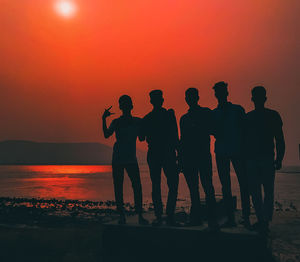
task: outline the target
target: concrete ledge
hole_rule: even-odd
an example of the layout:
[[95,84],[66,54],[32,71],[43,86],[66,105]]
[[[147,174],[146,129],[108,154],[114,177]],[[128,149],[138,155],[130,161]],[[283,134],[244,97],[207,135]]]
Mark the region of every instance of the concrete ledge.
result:
[[[163,226],[159,227],[147,226],[139,226],[137,223],[137,217],[129,217],[127,225],[119,225],[115,222],[104,225],[103,239],[104,255],[105,261],[203,261],[236,261],[240,262],[249,261],[273,261],[267,244],[267,240],[261,237],[256,233],[248,231],[242,227],[238,227],[233,229],[224,229],[219,233],[212,233],[208,231],[206,225],[198,227],[173,227]],[[152,214],[147,214],[147,218],[151,220]]]

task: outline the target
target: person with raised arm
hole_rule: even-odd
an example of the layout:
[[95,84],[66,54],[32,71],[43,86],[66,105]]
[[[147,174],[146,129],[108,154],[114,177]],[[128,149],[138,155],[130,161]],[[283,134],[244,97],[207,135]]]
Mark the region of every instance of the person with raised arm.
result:
[[107,127],[106,118],[115,113],[110,112],[111,107],[105,110],[102,117],[104,138],[108,138],[115,133],[116,141],[113,148],[112,165],[112,169],[114,188],[115,197],[118,213],[119,211],[119,224],[126,224],[126,219],[124,211],[123,192],[124,171],[125,169],[131,181],[134,194],[135,209],[139,216],[139,224],[147,225],[148,221],[143,217],[142,198],[142,188],[139,168],[136,155],[136,139],[140,136],[141,126],[141,119],[137,117],[132,116],[131,112],[133,108],[133,104],[131,99],[128,95],[124,95],[119,98],[119,107],[122,112],[122,115],[112,121],[109,127]]

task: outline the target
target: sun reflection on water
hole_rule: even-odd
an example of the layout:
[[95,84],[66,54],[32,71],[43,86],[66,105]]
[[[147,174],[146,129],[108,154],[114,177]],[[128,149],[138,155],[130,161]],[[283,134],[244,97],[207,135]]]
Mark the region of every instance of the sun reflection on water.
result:
[[114,199],[112,193],[105,191],[112,191],[112,180],[105,175],[107,174],[111,174],[112,167],[108,165],[32,165],[28,166],[21,166],[29,175],[21,178],[19,186],[23,188],[27,188],[26,195],[21,196],[27,196],[28,194],[33,197],[48,199],[72,199],[83,200],[92,199],[90,200],[102,199],[104,195],[111,195],[110,199]]
[[29,171],[37,173],[46,174],[85,174],[100,173],[111,172],[111,166],[107,165],[56,165],[38,165],[34,166],[28,166],[25,168]]

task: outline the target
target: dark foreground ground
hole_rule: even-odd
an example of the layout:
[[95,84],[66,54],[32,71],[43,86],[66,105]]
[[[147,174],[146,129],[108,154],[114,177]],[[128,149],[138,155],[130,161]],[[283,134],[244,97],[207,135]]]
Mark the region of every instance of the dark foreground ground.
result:
[[[63,262],[70,261],[74,262],[89,261],[103,261],[103,235],[104,223],[116,219],[116,214],[112,202],[92,202],[64,201],[50,200],[47,202],[38,200],[0,199],[0,262],[21,261],[39,262],[48,261]],[[271,229],[271,233],[269,241],[269,247],[275,261],[282,261],[287,262],[300,261],[300,212],[292,208],[283,208],[276,211]],[[177,214],[182,220],[186,217],[183,209]],[[128,215],[133,214],[131,205],[127,205]],[[150,212],[152,207],[148,207],[145,212]],[[201,257],[199,253],[199,261],[204,261]],[[152,252],[150,246],[148,252]],[[141,261],[145,260],[141,257]]]

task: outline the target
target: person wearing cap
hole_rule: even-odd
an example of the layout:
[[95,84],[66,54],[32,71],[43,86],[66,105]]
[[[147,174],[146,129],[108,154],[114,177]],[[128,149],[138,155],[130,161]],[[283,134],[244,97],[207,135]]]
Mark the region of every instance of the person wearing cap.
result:
[[[250,187],[250,191],[252,196],[252,200],[256,213],[257,219],[257,223],[253,225],[253,229],[257,230],[261,233],[269,233],[269,224],[272,220],[274,205],[274,193],[275,171],[281,169],[285,151],[285,144],[283,130],[282,128],[283,124],[282,120],[278,112],[265,107],[265,102],[267,101],[266,90],[263,86],[257,86],[252,89],[252,100],[256,109],[246,114],[246,143],[247,165],[247,175]],[[262,196],[262,186],[264,190],[264,199]],[[276,148],[276,156],[275,153],[275,146]]]
[[133,108],[133,103],[129,95],[124,95],[119,98],[119,107],[122,112],[120,117],[113,120],[108,128],[107,127],[106,118],[115,113],[110,112],[111,107],[105,110],[102,117],[102,122],[104,137],[108,138],[115,133],[116,139],[113,149],[112,166],[115,197],[118,213],[119,211],[119,224],[125,224],[126,220],[124,211],[123,192],[124,171],[125,169],[131,181],[134,193],[135,209],[139,216],[139,224],[147,225],[148,221],[143,217],[142,198],[142,186],[141,184],[139,168],[136,155],[136,141],[138,136],[140,139],[141,122],[140,118],[132,116],[131,112]]
[[148,144],[147,160],[149,168],[151,181],[152,181],[152,197],[156,219],[151,224],[155,226],[159,226],[162,224],[163,206],[161,194],[161,171],[163,170],[167,180],[168,190],[168,196],[166,208],[167,219],[166,221],[168,225],[176,225],[174,215],[176,206],[178,187],[178,182],[179,178],[176,152],[178,149],[179,140],[178,135],[178,129],[175,114],[173,109],[166,110],[163,106],[164,99],[162,90],[154,90],[149,93],[150,97],[150,102],[154,109],[143,118],[143,135]]
[[199,188],[199,176],[205,193],[205,196],[208,213],[208,225],[210,230],[218,231],[219,227],[216,220],[216,206],[215,193],[212,178],[212,161],[210,149],[210,137],[212,125],[212,111],[208,108],[202,107],[198,104],[199,98],[198,89],[194,88],[188,88],[185,93],[185,100],[189,107],[189,111],[180,118],[180,148],[179,152],[180,165],[186,180],[190,192],[191,200],[190,220],[189,225],[194,226],[201,225],[202,221]]
[[224,227],[232,227],[236,226],[233,202],[231,187],[230,167],[230,163],[232,163],[239,183],[241,199],[243,220],[241,222],[246,228],[250,227],[249,217],[250,215],[250,200],[246,174],[246,168],[244,150],[244,131],[245,111],[243,107],[232,103],[228,101],[228,84],[224,82],[219,82],[214,85],[215,96],[218,101],[218,106],[213,110],[214,124],[213,133],[215,137],[215,155],[219,178],[222,186],[223,199],[225,204],[227,220],[223,226]]

